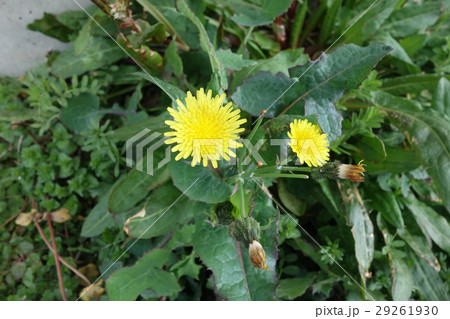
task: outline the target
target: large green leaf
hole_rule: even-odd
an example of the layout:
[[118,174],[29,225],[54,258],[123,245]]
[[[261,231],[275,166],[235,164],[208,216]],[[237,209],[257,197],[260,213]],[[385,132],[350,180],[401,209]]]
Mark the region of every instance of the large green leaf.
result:
[[417,257],[415,254],[411,253],[410,255],[413,260],[413,278],[418,292],[424,300],[431,301],[448,301],[449,299],[448,289],[445,284],[441,279],[438,272],[429,265],[422,259]]
[[449,212],[450,211],[450,123],[447,118],[441,116],[432,109],[423,110],[417,107],[417,104],[409,100],[393,96],[383,92],[378,92],[373,95],[373,101],[387,111],[392,122],[402,130],[407,132],[407,135],[411,137],[413,143],[419,150],[427,171],[437,185],[437,190]]
[[307,115],[317,114],[320,125],[331,141],[341,134],[341,124],[342,118],[333,105],[342,95],[345,90],[356,88],[377,62],[390,52],[390,48],[381,44],[374,44],[367,47],[359,47],[351,44],[342,46],[329,55],[324,55],[320,60],[312,61],[302,66],[298,66],[289,70],[291,78],[281,73],[274,75],[268,72],[261,72],[243,82],[232,96],[234,102],[247,112],[258,117],[263,109],[267,111],[266,116],[272,117],[293,107],[294,114]]
[[233,188],[234,187],[224,181],[214,172],[208,167],[204,167],[200,165],[193,167],[184,161],[172,161],[169,165],[170,173],[173,179],[174,185],[192,199],[209,203],[219,203],[228,199],[231,195]]
[[424,233],[428,235],[439,247],[445,251],[450,254],[450,226],[446,218],[436,213],[433,209],[422,202],[418,200],[412,199],[407,199],[407,205],[408,209],[412,212],[417,222],[417,223]]
[[169,184],[165,184],[157,189],[153,192],[144,208],[145,210],[145,215],[141,217],[131,218],[126,226],[129,231],[129,235],[133,237],[150,238],[166,234],[174,230],[191,220],[194,214],[200,214],[202,210],[207,207],[205,204],[188,200],[188,198],[180,193],[175,187]]
[[[197,215],[195,222],[196,228],[193,238],[193,246],[195,251],[207,267],[212,270],[217,293],[227,300],[273,300],[275,289],[275,281],[274,274],[277,255],[276,245],[277,227],[274,222],[267,230],[262,230],[260,241],[266,252],[266,258],[269,271],[262,270],[253,266],[248,255],[248,247],[245,247],[230,237],[228,227],[219,225],[213,226],[207,221],[205,216]],[[253,200],[257,203],[251,215],[261,222],[263,218],[267,222],[269,217],[276,217],[277,211],[272,207],[260,190],[259,197]]]
[[435,23],[439,17],[442,4],[439,2],[429,2],[431,3],[414,4],[395,10],[386,22],[382,26],[382,30],[389,31],[394,37],[405,37],[412,34],[420,33]]
[[110,276],[106,284],[106,288],[111,300],[118,301],[134,301],[142,291],[149,289],[153,290],[157,296],[168,296],[181,290],[174,274],[165,271],[161,269],[165,264],[169,262],[171,251],[157,249],[146,254],[132,266],[123,268],[117,271]]
[[365,194],[371,201],[369,204],[370,206],[380,212],[383,217],[387,221],[392,225],[397,228],[404,228],[404,222],[402,217],[402,213],[396,199],[394,194],[391,192],[386,192],[380,189],[373,184],[369,183],[363,186],[366,190]]
[[256,26],[268,24],[272,22],[276,17],[281,15],[288,10],[291,4],[292,0],[279,0],[275,1],[271,0],[264,0],[256,2],[239,0],[232,0],[228,2],[235,12],[236,12],[234,16],[231,17],[234,21],[242,25],[247,26]]
[[286,298],[290,300],[294,299],[303,295],[306,291],[308,287],[312,285],[317,276],[317,273],[308,273],[306,276],[298,278],[293,278],[281,279],[279,282],[279,286],[277,290],[277,298]]
[[61,115],[61,120],[64,125],[75,133],[79,133],[83,131],[87,131],[92,124],[96,124],[102,115],[99,111],[99,106],[100,102],[98,96],[88,93],[84,93],[80,95],[72,98],[68,101],[68,106],[62,110]]
[[54,61],[52,65],[52,72],[59,77],[67,78],[75,75],[79,75],[89,71],[98,69],[106,65],[111,64],[126,56],[120,47],[110,39],[99,37],[90,37],[89,42],[83,51],[77,54],[75,53],[75,49],[72,47],[60,54]]
[[108,201],[108,209],[110,212],[115,214],[125,212],[135,207],[135,205],[148,196],[148,195],[151,190],[167,181],[170,177],[167,168],[156,170],[154,174],[150,175],[139,171],[134,168],[126,178],[120,183],[114,187]]
[[424,90],[433,91],[436,87],[440,79],[444,77],[450,80],[450,75],[428,74],[416,74],[404,76],[387,78],[382,80],[382,85],[381,90],[385,92],[397,95],[401,95],[409,93],[419,93]]

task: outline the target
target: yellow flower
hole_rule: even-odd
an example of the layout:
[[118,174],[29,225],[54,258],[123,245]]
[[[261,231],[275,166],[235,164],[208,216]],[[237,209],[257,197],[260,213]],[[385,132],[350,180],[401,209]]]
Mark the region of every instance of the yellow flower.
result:
[[306,120],[296,120],[290,124],[291,131],[287,133],[291,140],[289,144],[294,152],[297,154],[301,164],[305,163],[310,167],[315,166],[313,167],[323,166],[329,159],[329,143],[327,139],[327,135],[322,133],[320,127],[311,123]]
[[164,134],[172,138],[166,141],[166,144],[178,144],[172,148],[172,152],[179,152],[174,160],[186,159],[192,155],[191,165],[194,166],[202,161],[205,168],[210,160],[215,169],[217,166],[217,161],[223,158],[228,161],[237,155],[230,149],[234,149],[244,146],[236,141],[239,137],[238,133],[244,131],[244,128],[240,128],[240,125],[246,122],[246,119],[240,119],[240,109],[234,110],[231,102],[223,106],[223,102],[226,94],[218,95],[213,98],[211,89],[205,94],[203,89],[197,90],[197,96],[193,97],[191,93],[187,92],[184,105],[180,100],[176,101],[178,105],[178,109],[168,108],[169,113],[172,115],[173,119],[165,122],[173,130]]

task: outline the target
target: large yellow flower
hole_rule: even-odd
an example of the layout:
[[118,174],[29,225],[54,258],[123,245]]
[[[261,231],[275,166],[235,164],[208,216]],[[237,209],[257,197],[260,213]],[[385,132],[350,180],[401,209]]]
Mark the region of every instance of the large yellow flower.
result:
[[176,143],[177,145],[172,148],[172,152],[179,152],[174,160],[186,159],[192,155],[191,165],[194,166],[202,161],[205,168],[210,160],[215,169],[217,166],[217,161],[223,158],[228,161],[237,155],[230,149],[234,149],[244,146],[236,141],[239,137],[238,133],[244,131],[244,128],[240,128],[240,125],[246,122],[246,119],[240,119],[240,109],[234,110],[231,102],[223,106],[223,102],[226,94],[218,95],[213,98],[211,89],[205,94],[204,89],[197,90],[197,96],[193,97],[191,93],[187,92],[184,105],[180,100],[176,101],[178,105],[178,109],[168,108],[169,113],[172,115],[173,119],[165,122],[173,131],[165,133],[165,136],[173,137],[165,142],[168,144]]
[[294,152],[297,154],[301,164],[305,163],[310,167],[315,166],[313,167],[323,166],[329,159],[329,143],[327,139],[327,135],[322,133],[320,127],[311,123],[307,120],[296,120],[290,124],[291,131],[287,133],[291,140],[289,144]]

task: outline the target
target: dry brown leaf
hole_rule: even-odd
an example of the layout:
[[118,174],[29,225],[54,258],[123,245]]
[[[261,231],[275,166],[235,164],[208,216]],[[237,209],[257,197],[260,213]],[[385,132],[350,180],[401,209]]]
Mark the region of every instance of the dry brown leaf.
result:
[[123,229],[128,236],[130,231],[128,225],[133,219],[141,217],[145,217],[146,213],[145,206],[144,208],[139,211],[139,212],[132,216],[127,219],[124,225]]
[[105,289],[100,286],[103,284],[103,279],[100,279],[98,282],[93,284],[93,285],[86,287],[80,292],[80,296],[83,301],[89,301],[94,298],[96,299],[100,297],[104,293]]
[[63,223],[71,219],[72,218],[70,214],[69,213],[68,209],[67,209],[63,207],[53,212],[51,212],[52,221],[56,222],[57,223]]
[[34,209],[32,209],[31,212],[25,213],[20,213],[16,219],[15,218],[15,223],[18,225],[26,227],[27,226],[33,221],[34,215],[35,215],[37,211]]
[[[92,281],[96,279],[100,274],[95,264],[90,263],[80,268],[79,267],[79,272],[86,276],[88,279]],[[85,286],[87,286],[87,284],[83,279],[79,278],[80,283]]]

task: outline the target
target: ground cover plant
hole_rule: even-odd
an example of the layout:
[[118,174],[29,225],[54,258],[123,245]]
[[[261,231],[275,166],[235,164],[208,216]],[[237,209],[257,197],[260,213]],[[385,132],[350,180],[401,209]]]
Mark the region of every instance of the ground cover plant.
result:
[[50,52],[45,63],[18,78],[1,78],[0,95],[0,299],[8,300],[448,300],[449,285],[450,141],[450,1],[282,0],[173,0],[93,0],[92,6],[36,20],[28,28],[71,44],[65,52]]

